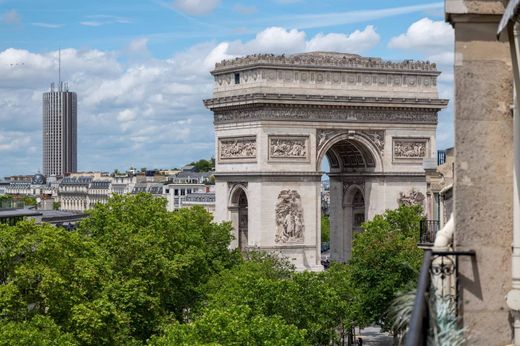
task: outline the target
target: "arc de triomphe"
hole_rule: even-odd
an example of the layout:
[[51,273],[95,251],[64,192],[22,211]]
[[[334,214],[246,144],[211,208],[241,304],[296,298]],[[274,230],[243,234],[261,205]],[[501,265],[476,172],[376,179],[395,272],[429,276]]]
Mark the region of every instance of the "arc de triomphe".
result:
[[234,246],[279,252],[291,259],[298,269],[320,270],[321,163],[326,155],[330,166],[331,260],[345,261],[350,257],[353,233],[363,221],[398,206],[399,200],[412,200],[425,195],[426,189],[423,159],[436,157],[435,136],[438,111],[447,106],[447,100],[438,99],[436,80],[439,74],[434,64],[414,61],[392,62],[348,54],[315,52],[288,56],[256,55],[219,62],[212,72],[215,80],[213,98],[204,101],[206,106],[213,111],[216,137],[216,221],[231,221],[235,231]]

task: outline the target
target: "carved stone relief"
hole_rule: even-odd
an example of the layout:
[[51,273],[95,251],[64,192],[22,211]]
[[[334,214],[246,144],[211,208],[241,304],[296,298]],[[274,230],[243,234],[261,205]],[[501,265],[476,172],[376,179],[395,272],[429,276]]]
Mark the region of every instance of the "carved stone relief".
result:
[[249,110],[237,109],[224,112],[215,112],[213,121],[217,124],[231,122],[254,121],[260,120],[303,121],[338,121],[400,123],[437,123],[437,115],[435,110],[402,110],[394,111],[374,109],[331,109],[309,108],[285,107],[287,108],[265,108]]
[[223,160],[244,159],[252,159],[256,158],[256,137],[230,137],[226,138],[219,138],[219,159]]
[[427,151],[427,147],[428,139],[423,138],[413,139],[415,138],[397,139],[394,138],[393,143],[393,159],[421,159],[426,157]]
[[407,194],[406,194],[402,192],[401,191],[398,200],[399,205],[411,206],[414,205],[421,205],[423,202],[425,198],[424,194],[414,189],[413,189]]
[[385,137],[385,131],[383,130],[362,130],[364,131],[360,131],[360,133],[368,137],[371,142],[375,145],[382,157],[384,153]]
[[306,160],[308,157],[309,148],[308,144],[309,136],[269,136],[269,159],[302,159]]
[[354,130],[337,130],[321,129],[317,129],[318,147],[318,153],[328,140],[333,137],[342,133],[347,134],[351,133],[355,134],[359,134],[366,138],[371,142],[372,142],[382,156],[384,152],[385,136],[385,130],[363,130],[351,132]]
[[295,190],[286,189],[288,190],[283,190],[279,193],[275,210],[277,228],[275,238],[275,243],[301,242],[304,238],[304,224],[303,209],[300,194]]

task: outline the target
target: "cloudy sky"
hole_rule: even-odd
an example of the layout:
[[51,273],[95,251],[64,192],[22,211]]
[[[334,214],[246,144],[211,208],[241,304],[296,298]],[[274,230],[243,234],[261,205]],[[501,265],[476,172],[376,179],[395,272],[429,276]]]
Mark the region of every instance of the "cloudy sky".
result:
[[[31,0],[0,0],[0,177],[16,174],[31,174],[41,169],[41,95],[57,77],[58,50],[61,46],[62,64],[62,79],[68,81],[70,89],[78,93],[78,170],[111,170],[131,167],[164,168],[177,167],[196,159],[212,157],[214,149],[211,113],[203,107],[201,100],[211,96],[212,81],[209,72],[216,62],[226,58],[259,52],[287,54],[315,50],[348,52],[394,60],[412,58],[437,62],[443,72],[438,83],[441,97],[451,99],[453,91],[452,52],[453,31],[443,20],[443,3],[415,0],[260,0],[113,0],[109,1]],[[441,113],[437,136],[438,150],[453,145],[452,106]]]

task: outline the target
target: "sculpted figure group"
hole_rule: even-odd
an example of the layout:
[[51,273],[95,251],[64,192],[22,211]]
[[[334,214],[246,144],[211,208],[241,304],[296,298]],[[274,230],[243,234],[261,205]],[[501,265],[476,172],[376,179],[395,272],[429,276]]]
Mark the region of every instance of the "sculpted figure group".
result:
[[248,158],[256,156],[256,141],[252,140],[237,140],[227,141],[221,140],[221,150],[220,157],[225,159],[234,158]]
[[282,243],[302,241],[304,234],[304,228],[303,209],[299,193],[295,190],[282,190],[279,194],[275,210],[276,214],[276,223],[277,227],[275,239],[275,242]]

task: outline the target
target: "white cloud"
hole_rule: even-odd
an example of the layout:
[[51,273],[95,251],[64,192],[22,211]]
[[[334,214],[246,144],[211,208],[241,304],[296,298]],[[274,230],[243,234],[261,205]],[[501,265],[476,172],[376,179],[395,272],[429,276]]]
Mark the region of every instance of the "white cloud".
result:
[[2,14],[1,20],[3,23],[11,25],[18,24],[21,22],[21,19],[17,11],[15,10],[9,10]]
[[454,32],[451,26],[443,21],[433,21],[428,18],[423,18],[410,25],[406,32],[390,40],[388,45],[390,48],[412,50],[420,50],[430,52],[441,52],[449,49],[453,46],[454,36]]
[[367,26],[363,31],[357,30],[350,34],[335,33],[325,34],[320,33],[307,40],[305,32],[295,29],[288,30],[280,27],[270,27],[258,33],[255,38],[247,42],[243,42],[239,40],[230,42],[225,46],[222,44],[216,48],[220,53],[216,55],[223,58],[233,56],[237,56],[255,53],[265,53],[288,54],[300,52],[318,51],[336,51],[352,53],[360,53],[368,50],[375,46],[379,41],[379,36],[372,26]]
[[[211,96],[212,78],[209,72],[217,61],[237,56],[259,52],[290,53],[306,51],[317,47],[331,49],[347,48],[354,43],[367,50],[374,41],[375,31],[370,27],[350,34],[318,35],[308,38],[304,32],[273,27],[260,32],[252,40],[199,44],[165,59],[157,59],[145,54],[139,59],[131,58],[137,53],[146,52],[148,39],[138,38],[129,43],[123,51],[117,52],[94,50],[63,49],[61,53],[62,61],[62,79],[68,82],[70,90],[78,93],[78,165],[81,170],[111,170],[115,168],[123,169],[130,166],[169,167],[179,166],[197,159],[213,155],[214,140],[212,116],[200,101]],[[58,51],[38,53],[20,49],[8,48],[0,53],[0,124],[9,124],[0,130],[0,175],[31,173],[41,168],[41,105],[42,93],[48,90],[50,82],[57,79]],[[21,157],[28,162],[18,162]]]
[[306,43],[306,51],[334,51],[354,53],[362,52],[370,49],[379,43],[380,39],[373,26],[369,25],[362,31],[357,30],[350,34],[351,35],[336,33],[322,34],[318,34]]
[[173,7],[177,9],[190,15],[202,15],[207,14],[213,11],[219,4],[221,0],[175,0],[173,3]]
[[110,15],[89,15],[91,16],[86,16],[87,20],[83,21],[79,23],[84,26],[97,27],[105,25],[116,24],[128,24],[132,23],[132,20],[128,18]]
[[64,24],[47,23],[43,22],[32,22],[31,25],[39,27],[54,29],[60,28],[64,27]]

